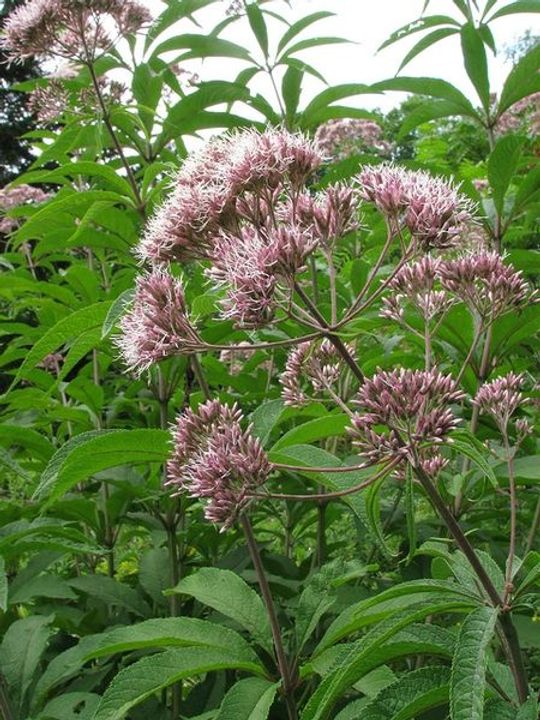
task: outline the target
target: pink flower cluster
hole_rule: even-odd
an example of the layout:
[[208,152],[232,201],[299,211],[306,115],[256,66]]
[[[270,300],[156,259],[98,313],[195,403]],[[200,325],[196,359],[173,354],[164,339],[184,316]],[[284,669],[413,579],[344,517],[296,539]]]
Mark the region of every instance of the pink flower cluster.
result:
[[444,260],[427,255],[417,262],[404,265],[389,284],[390,293],[383,301],[382,316],[399,322],[403,321],[405,311],[409,305],[427,322],[440,317],[457,301],[465,302],[474,313],[484,319],[495,318],[511,310],[521,309],[526,304],[536,300],[537,295],[523,278],[521,272],[515,270],[512,265],[504,263],[502,256],[494,251],[479,251]]
[[121,319],[120,326],[122,333],[115,340],[129,369],[138,373],[149,368],[152,364],[170,356],[191,353],[205,346],[189,320],[182,283],[164,270],[155,269],[150,273],[140,276],[137,281],[134,299],[129,310]]
[[535,139],[540,133],[540,93],[534,93],[520,100],[503,113],[497,120],[495,128],[496,133],[500,136],[513,131],[523,131]]
[[390,295],[384,298],[381,316],[400,322],[403,320],[407,306],[411,306],[423,319],[427,323],[444,315],[455,301],[446,291],[439,289],[439,274],[442,261],[427,255],[415,263],[406,264],[399,270],[389,284]]
[[[306,404],[312,399],[311,395],[323,394],[329,390],[337,390],[337,386],[340,379],[344,374],[346,366],[342,357],[331,342],[324,338],[322,341],[301,343],[292,349],[287,359],[285,369],[280,378],[283,399],[286,405],[298,407]],[[348,352],[354,357],[354,350],[352,346],[346,345]],[[304,388],[307,383],[311,390],[310,397],[306,393]]]
[[521,272],[515,270],[511,264],[505,264],[501,255],[493,250],[477,253],[471,253],[440,263],[438,273],[442,287],[456,296],[483,318],[495,318],[511,310],[522,308],[528,303],[536,301],[537,295],[523,278]]
[[251,501],[251,495],[264,484],[271,470],[271,466],[259,441],[250,434],[250,428],[242,430],[241,425],[243,414],[236,406],[230,407],[214,400],[200,405],[196,411],[189,409],[179,416],[173,436],[174,449],[167,465],[167,485],[176,488],[178,493],[185,492],[192,497],[202,499],[205,503],[204,517],[221,526],[222,531],[228,528]]
[[422,371],[401,369],[389,372],[380,370],[373,378],[366,380],[360,388],[356,400],[363,413],[354,415],[350,429],[354,443],[363,455],[373,462],[379,462],[391,459],[415,460],[415,453],[426,471],[432,473],[445,465],[442,458],[431,446],[441,443],[456,426],[459,421],[449,406],[464,397],[451,376],[441,374],[438,370]]
[[363,199],[374,204],[392,222],[401,224],[409,230],[413,240],[423,250],[448,248],[456,245],[460,237],[472,222],[474,210],[474,204],[462,194],[452,181],[435,177],[424,171],[411,171],[388,163],[377,166],[366,166],[359,175],[360,194]]
[[[518,408],[525,401],[521,392],[524,382],[524,378],[522,374],[510,373],[489,382],[483,384],[478,391],[473,402],[478,406],[481,412],[491,415],[497,424],[501,432],[505,433],[507,429],[510,418]],[[521,430],[525,429],[521,423]]]
[[[24,184],[12,187],[5,187],[0,190],[0,214],[6,213],[15,208],[27,204],[44,202],[50,198],[50,194],[38,188]],[[8,234],[18,227],[18,219],[5,216],[0,218],[0,233]]]
[[355,153],[369,151],[387,155],[391,150],[391,144],[383,139],[383,131],[379,124],[373,120],[363,119],[342,118],[329,120],[318,127],[315,138],[322,151],[328,156],[338,159],[343,159]]
[[84,62],[93,61],[100,54],[108,50],[114,44],[116,37],[133,34],[152,19],[148,11],[138,0],[28,0],[24,4],[14,10],[6,20],[0,40],[0,44],[10,60],[15,61],[35,56],[58,56],[70,59],[75,58]]

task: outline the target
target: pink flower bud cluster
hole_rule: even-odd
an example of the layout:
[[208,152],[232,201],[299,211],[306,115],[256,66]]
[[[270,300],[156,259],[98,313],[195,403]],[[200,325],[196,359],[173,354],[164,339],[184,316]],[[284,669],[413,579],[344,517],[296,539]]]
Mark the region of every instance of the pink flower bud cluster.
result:
[[458,192],[459,188],[451,181],[433,176],[423,171],[412,171],[389,164],[376,166],[366,166],[359,175],[360,196],[365,200],[374,203],[378,210],[394,222],[400,223],[410,231],[413,240],[422,250],[441,249],[454,246],[473,219],[474,204],[462,194]]
[[[339,381],[345,372],[346,366],[343,359],[334,346],[328,339],[316,342],[304,342],[294,347],[289,354],[284,371],[280,378],[282,389],[282,397],[286,405],[297,407],[307,404],[314,396],[322,395],[329,390],[337,392]],[[355,354],[352,346],[346,345],[348,351],[353,358]],[[306,385],[309,386],[309,394],[305,392]]]
[[341,184],[335,184],[313,195],[306,192],[294,198],[294,202],[282,207],[283,219],[292,222],[296,221],[304,230],[311,231],[320,244],[327,248],[331,248],[338,239],[358,228],[358,221],[357,198],[353,189]]
[[511,310],[523,308],[527,303],[536,301],[537,295],[523,278],[521,272],[515,270],[511,264],[505,264],[501,255],[493,250],[466,255],[440,263],[438,273],[442,287],[452,293],[481,317],[486,318],[495,318]]
[[326,155],[339,160],[360,152],[375,152],[385,155],[389,155],[392,145],[383,139],[383,131],[379,124],[373,120],[363,119],[341,118],[343,119],[332,119],[319,126],[315,134],[315,138],[320,148]]
[[389,284],[390,295],[384,298],[381,316],[397,321],[402,323],[407,307],[411,307],[428,323],[443,316],[455,301],[446,291],[440,289],[439,278],[440,260],[427,255],[415,263],[406,264],[399,270]]
[[440,456],[431,446],[441,443],[459,422],[449,405],[465,397],[451,376],[441,374],[438,370],[420,371],[401,369],[389,372],[380,370],[373,378],[366,380],[360,388],[356,399],[362,413],[355,413],[349,430],[356,448],[373,463],[393,459],[411,459],[415,456],[426,462],[425,470],[431,472],[445,464]]
[[534,138],[540,134],[540,93],[534,93],[520,100],[503,113],[497,120],[495,131],[498,136],[506,134],[513,131],[522,131]]
[[[22,205],[33,203],[39,203],[44,202],[50,198],[50,194],[44,191],[39,188],[24,184],[13,187],[5,187],[0,190],[0,215]],[[16,218],[4,216],[0,218],[0,233],[8,234],[17,228],[19,224]]]
[[33,56],[57,56],[85,61],[93,60],[99,55],[112,47],[117,37],[135,33],[145,24],[151,20],[148,10],[136,0],[28,0],[24,4],[14,10],[6,20],[0,40],[0,46],[12,61],[20,61]]
[[491,415],[502,432],[506,432],[509,420],[514,413],[524,402],[524,398],[521,392],[524,382],[524,378],[522,374],[510,373],[489,382],[483,384],[478,391],[473,401],[479,408],[481,412]]
[[208,520],[220,525],[222,532],[230,527],[238,516],[251,501],[251,495],[264,484],[271,470],[271,466],[258,439],[250,434],[250,428],[242,430],[243,413],[235,406],[229,407],[214,399],[200,405],[196,411],[189,409],[179,416],[173,434],[173,452],[167,464],[167,485],[176,488],[178,493],[186,492],[191,497],[202,499],[205,503],[204,515]]
[[151,273],[140,276],[137,281],[134,299],[129,310],[122,318],[120,324],[122,334],[115,339],[125,362],[129,369],[139,374],[156,362],[170,356],[195,352],[203,347],[203,343],[190,321],[185,302],[183,287],[180,281],[174,278],[166,270],[154,269]]

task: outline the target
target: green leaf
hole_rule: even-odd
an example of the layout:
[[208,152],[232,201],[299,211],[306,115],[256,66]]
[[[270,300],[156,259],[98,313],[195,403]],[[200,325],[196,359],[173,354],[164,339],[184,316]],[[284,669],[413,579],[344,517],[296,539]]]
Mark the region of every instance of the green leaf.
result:
[[77,600],[77,596],[66,581],[59,577],[52,575],[40,575],[28,579],[13,592],[10,592],[9,599],[10,604],[16,604],[25,603],[37,597],[53,599],[60,599]]
[[99,703],[100,699],[99,695],[93,693],[81,692],[66,692],[60,696],[52,699],[44,708],[40,718],[47,718],[47,720],[92,720],[94,714]]
[[464,621],[457,640],[453,662],[450,689],[450,708],[452,720],[482,720],[484,707],[485,672],[487,660],[487,651],[495,630],[498,612],[496,608],[486,607],[481,607],[472,612]]
[[432,708],[441,706],[448,702],[448,697],[450,674],[449,668],[441,666],[426,667],[407,673],[381,691],[376,698],[364,707],[361,716],[362,720],[410,720]]
[[453,582],[436,580],[413,580],[392,587],[374,596],[349,606],[332,622],[322,639],[315,653],[317,653],[330,646],[347,636],[379,620],[401,611],[416,601],[433,597],[434,603],[438,598],[444,601],[454,598],[456,602],[456,606],[462,610],[476,606],[478,602],[478,598],[468,590]]
[[276,399],[260,404],[250,416],[251,434],[258,438],[263,446],[265,446],[271,434],[272,430],[278,421],[284,410],[284,404],[282,399]]
[[73,579],[69,581],[69,585],[76,590],[107,604],[109,606],[122,607],[139,616],[143,617],[151,613],[149,608],[137,591],[125,584],[121,583],[110,577],[103,575],[93,574],[95,575],[84,575]]
[[239,681],[228,691],[223,700],[216,720],[266,720],[278,689],[278,684],[270,682],[261,678],[247,678]]
[[[32,369],[47,355],[56,351],[67,342],[75,340],[94,328],[99,328],[100,331],[111,304],[110,302],[101,302],[83,308],[72,313],[59,321],[41,337],[28,353],[18,370],[13,382],[15,383],[27,375],[28,371]],[[83,357],[87,350],[80,356]]]
[[524,210],[525,210],[530,203],[536,201],[540,192],[540,167],[536,167],[529,172],[527,174],[520,184],[517,191],[512,214],[515,214]]
[[154,429],[136,429],[134,430],[116,430],[90,431],[74,437],[69,441],[54,455],[43,473],[35,493],[35,497],[46,500],[46,505],[50,505],[78,483],[101,471],[121,465],[133,465],[152,462],[161,463],[168,457],[170,450],[170,435],[166,431]]
[[193,13],[210,5],[218,1],[216,0],[183,0],[179,3],[169,4],[166,8],[154,21],[147,34],[145,41],[145,52],[149,48],[151,44],[160,34],[179,20],[186,18],[190,18]]
[[[412,604],[396,615],[381,622],[358,641],[345,646],[338,656],[330,673],[326,675],[308,702],[302,715],[302,720],[321,720],[329,718],[333,707],[340,696],[360,678],[375,667],[389,659],[385,654],[385,644],[406,627],[434,613],[447,612],[448,606],[446,602],[427,601],[423,603]],[[418,642],[418,652],[423,653]],[[403,652],[404,647],[397,650]]]
[[441,28],[428,34],[414,45],[413,47],[406,55],[399,66],[398,73],[419,54],[434,44],[450,36],[457,34],[459,30],[455,28]]
[[105,188],[130,198],[133,198],[133,192],[129,182],[115,172],[110,166],[87,160],[81,160],[77,161],[65,163],[53,170],[39,170],[26,173],[24,183],[31,183],[38,182],[45,183],[61,183],[62,181],[70,183],[82,175],[92,178],[97,178],[103,181]]
[[272,447],[272,451],[281,450],[291,445],[306,444],[329,437],[338,436],[342,435],[345,429],[350,424],[350,418],[344,414],[335,414],[309,421],[290,430],[283,435]]
[[301,32],[312,24],[322,19],[334,16],[335,13],[324,11],[320,11],[309,15],[302,18],[291,25],[290,26],[283,35],[280,40],[277,48],[277,52],[280,53],[286,46],[289,42]]
[[397,139],[401,140],[410,132],[417,127],[432,120],[448,117],[460,114],[462,110],[460,105],[450,101],[444,100],[433,100],[424,102],[406,115],[400,128]]
[[288,47],[278,59],[278,63],[282,63],[287,58],[291,55],[298,52],[316,47],[323,46],[347,43],[351,41],[338,37],[316,37],[301,41],[292,46]]
[[271,650],[272,646],[272,637],[267,615],[262,599],[240,576],[228,570],[213,568],[203,568],[183,579],[171,590],[167,594],[173,593],[184,594],[194,597],[204,604],[232,619],[245,629],[266,649]]
[[116,326],[122,316],[125,314],[127,306],[131,304],[135,294],[135,290],[130,288],[119,295],[110,306],[101,329],[101,339],[108,337],[108,336]]
[[504,199],[513,177],[517,169],[525,139],[512,134],[508,134],[499,139],[488,160],[488,179],[492,190],[494,203],[499,214],[502,215],[504,204]]
[[0,671],[17,702],[18,709],[22,708],[26,694],[32,681],[48,642],[51,632],[52,616],[48,617],[37,615],[33,615],[13,622],[6,630],[0,648]]
[[282,83],[282,91],[283,99],[285,104],[286,118],[288,125],[292,126],[297,112],[301,93],[301,86],[303,78],[303,72],[294,66],[289,66],[284,75]]
[[268,33],[263,13],[256,1],[252,1],[246,4],[246,11],[249,23],[252,30],[263,53],[265,58],[268,58]]
[[409,23],[393,32],[387,40],[378,48],[377,52],[414,33],[423,31],[441,25],[450,25],[458,27],[460,26],[452,17],[444,15],[433,15],[420,18]]
[[461,29],[461,43],[465,66],[467,73],[477,92],[486,113],[489,112],[490,104],[490,87],[487,60],[484,44],[482,37],[477,28],[471,22],[464,25]]
[[489,22],[498,18],[507,16],[512,14],[523,13],[531,13],[540,12],[540,0],[517,0],[501,8],[490,17]]
[[538,718],[540,708],[536,697],[532,696],[520,707],[516,716],[516,720],[537,720]]
[[226,57],[247,60],[251,60],[249,53],[245,48],[230,41],[210,35],[184,34],[174,36],[161,43],[154,51],[153,55],[162,55],[163,53],[178,50],[188,50],[177,59],[182,60],[197,58],[216,57]]
[[372,93],[373,91],[368,85],[360,84],[344,84],[331,87],[324,90],[315,97],[308,105],[302,115],[309,119],[313,115],[327,108],[330,104],[348,97],[364,93]]
[[540,67],[540,45],[537,45],[524,56],[513,68],[507,77],[503,87],[498,105],[498,116],[521,99],[534,93],[540,91],[540,74],[538,71]]
[[456,88],[450,83],[436,78],[422,77],[396,77],[376,83],[370,87],[372,92],[383,92],[388,90],[406,92],[433,97],[451,102],[460,108],[460,113],[466,116],[477,118],[477,112],[464,94]]
[[488,462],[485,456],[485,448],[469,431],[463,430],[453,432],[450,437],[449,447],[464,455],[473,461],[495,488],[498,487],[498,482],[492,467]]
[[193,678],[208,672],[220,670],[235,669],[255,674],[261,674],[260,665],[238,658],[233,652],[207,648],[190,648],[186,650],[171,650],[144,658],[122,670],[117,674],[105,692],[93,720],[121,720],[130,709],[161,690],[184,678]]

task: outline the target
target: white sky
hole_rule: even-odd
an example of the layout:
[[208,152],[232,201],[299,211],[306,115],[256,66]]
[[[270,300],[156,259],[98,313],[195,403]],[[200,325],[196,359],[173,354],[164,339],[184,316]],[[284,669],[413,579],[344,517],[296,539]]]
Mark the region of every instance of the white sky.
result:
[[[377,47],[395,30],[419,17],[425,0],[291,0],[292,9],[281,0],[277,0],[264,6],[279,12],[291,21],[320,10],[329,10],[336,13],[335,17],[324,19],[306,29],[297,39],[304,39],[320,35],[346,37],[353,44],[324,46],[304,51],[296,56],[315,66],[331,85],[346,83],[371,83],[391,77],[395,74],[404,55],[423,34],[418,33],[376,54]],[[410,63],[401,74],[444,78],[458,87],[469,97],[476,100],[462,64],[458,37],[450,37],[439,42]],[[494,91],[499,91],[511,66],[504,60],[503,45],[512,43],[528,29],[540,35],[540,16],[536,14],[521,14],[496,20],[491,25],[499,50],[499,58],[489,57],[491,85]],[[194,60],[184,64],[187,69],[196,70],[202,80],[217,79],[232,80],[245,63],[231,59],[219,59],[209,58],[202,65]],[[229,0],[222,0],[195,15],[202,27],[198,29],[185,21],[176,27],[176,32],[207,32],[223,19]],[[404,96],[396,92],[383,95],[362,95],[342,103],[370,109],[377,107],[388,109],[397,104]],[[258,58],[257,47],[246,19],[242,19],[225,30],[222,36],[247,48]],[[432,0],[426,14],[448,14],[455,17],[460,17],[451,0]],[[325,86],[309,75],[303,86],[303,105]],[[278,41],[286,27],[276,21],[268,20],[270,40]],[[267,79],[260,77],[252,86],[273,102],[273,97]],[[155,15],[161,6],[159,0],[145,0],[148,6]]]

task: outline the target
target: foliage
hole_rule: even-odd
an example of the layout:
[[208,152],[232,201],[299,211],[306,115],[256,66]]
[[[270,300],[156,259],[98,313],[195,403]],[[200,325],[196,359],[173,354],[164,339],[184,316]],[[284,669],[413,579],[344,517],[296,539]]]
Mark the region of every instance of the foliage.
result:
[[[307,101],[302,88],[307,74],[325,82],[318,69],[303,61],[303,50],[336,46],[345,40],[317,33],[331,13],[317,12],[291,23],[287,6],[266,1],[233,3],[227,14],[219,0],[171,0],[138,35],[128,34],[65,77],[24,79],[13,87],[41,102],[40,128],[31,132],[33,163],[6,188],[41,187],[50,195],[6,210],[10,228],[1,262],[0,305],[0,518],[0,704],[5,720],[136,720],[146,716],[206,720],[351,719],[532,720],[538,716],[540,559],[537,534],[540,522],[537,371],[539,305],[529,291],[497,315],[495,287],[490,285],[487,314],[456,295],[434,320],[423,313],[410,277],[400,286],[398,272],[407,261],[458,262],[446,216],[434,240],[419,242],[416,225],[374,203],[367,190],[370,166],[389,156],[399,177],[430,179],[475,219],[464,232],[467,258],[478,258],[478,242],[498,259],[499,282],[510,262],[532,289],[540,271],[536,242],[540,201],[539,149],[531,97],[540,91],[538,45],[521,52],[497,99],[493,99],[488,60],[495,48],[492,27],[514,13],[540,11],[537,0],[454,0],[455,15],[439,16],[436,0],[426,0],[423,16],[391,35],[385,47],[409,36],[421,38],[403,60],[398,76],[376,83],[327,86]],[[344,230],[276,278],[275,318],[246,328],[221,312],[229,285],[208,281],[208,271],[225,258],[200,255],[171,263],[172,282],[182,283],[182,308],[200,344],[169,355],[137,374],[126,370],[115,341],[142,283],[136,248],[153,214],[171,197],[171,177],[208,135],[275,128],[279,137],[302,131],[307,141],[343,119],[355,130],[377,121],[385,151],[357,138],[302,179],[305,196],[323,198],[334,186],[354,201]],[[169,425],[178,416],[199,424],[199,455],[184,462],[195,476],[224,436],[228,442],[222,463],[234,463],[237,446],[268,458],[270,477],[241,505],[224,532],[203,517],[209,505],[163,484],[171,451]],[[419,377],[442,384],[437,369],[453,383],[446,410],[461,423],[385,456],[394,430],[384,411],[430,391],[406,392]],[[439,78],[405,76],[406,63],[432,44],[459,35],[463,62],[473,89],[469,97]],[[198,81],[189,62],[209,57],[242,64],[235,81]],[[373,92],[405,91],[412,96],[386,116],[357,109],[358,97]],[[207,429],[200,408],[211,398],[222,408],[237,403],[246,419]],[[254,54],[233,40],[239,23],[250,29],[258,49]],[[143,307],[156,329],[170,314],[176,294],[152,316],[150,300]],[[510,419],[499,411],[513,391],[527,396]],[[207,7],[221,20],[207,36],[198,24]],[[283,387],[303,395],[301,403],[283,402]],[[268,97],[254,88],[263,75],[268,82]],[[385,395],[393,382],[401,388],[400,396]],[[488,384],[501,376],[510,388]]]

